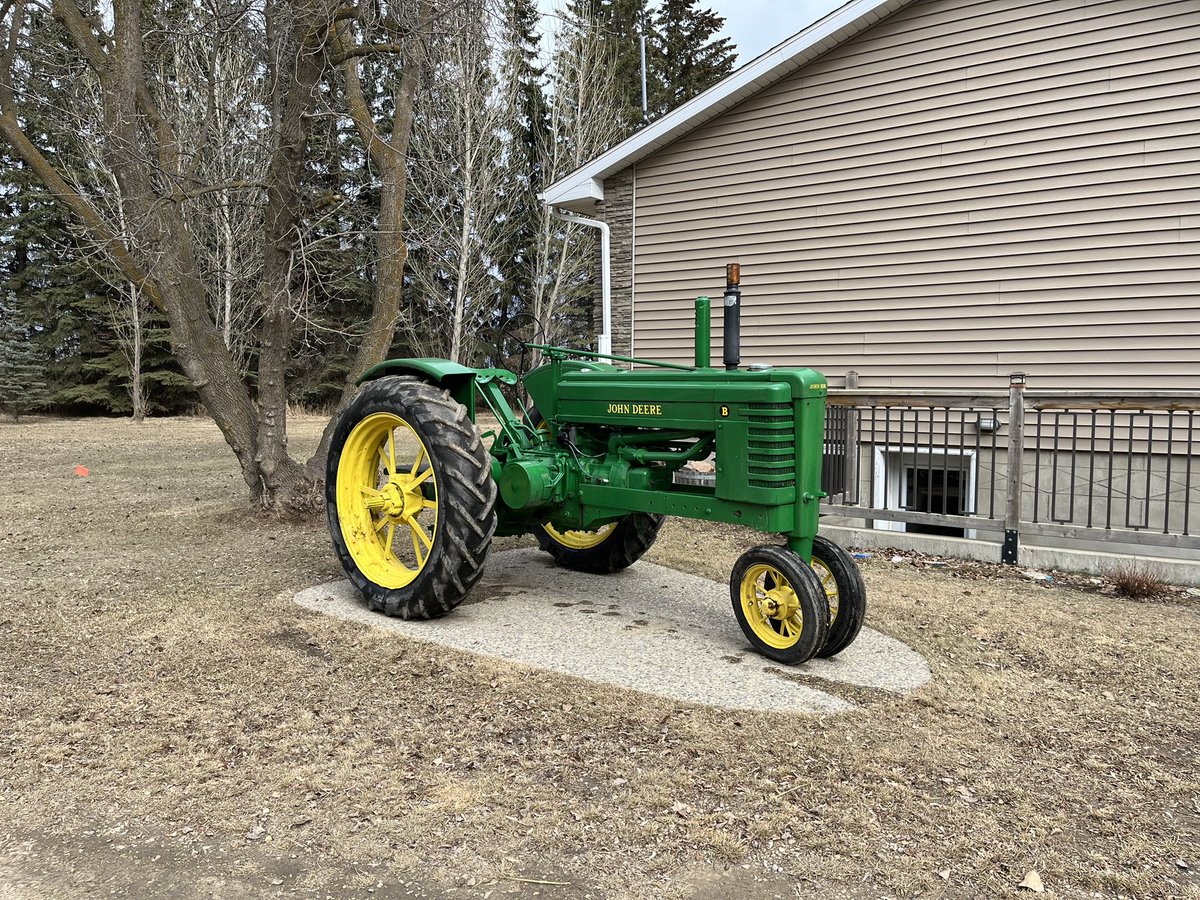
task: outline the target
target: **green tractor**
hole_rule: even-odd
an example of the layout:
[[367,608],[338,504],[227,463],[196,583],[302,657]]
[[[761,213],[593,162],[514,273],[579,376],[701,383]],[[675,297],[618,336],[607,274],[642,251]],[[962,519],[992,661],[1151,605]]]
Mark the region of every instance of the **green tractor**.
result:
[[[543,550],[564,568],[591,573],[614,573],[632,565],[652,546],[666,515],[738,524],[786,537],[785,543],[755,547],[738,558],[729,581],[734,615],[753,648],[775,661],[792,664],[834,655],[849,646],[861,629],[866,607],[865,587],[853,559],[841,547],[817,535],[827,386],[821,373],[805,368],[739,367],[740,288],[738,266],[726,270],[724,369],[710,366],[710,305],[707,297],[697,298],[694,367],[539,345],[546,362],[521,378],[532,406],[517,415],[504,396],[519,378],[507,370],[470,368],[438,358],[387,360],[364,374],[360,391],[338,418],[329,456],[326,484],[328,520],[335,550],[348,576],[374,610],[404,618],[430,619],[448,613],[464,599],[483,572],[493,535],[534,534]],[[715,455],[715,482],[689,483],[679,470]],[[495,416],[497,428],[481,434],[475,415],[480,404]]]

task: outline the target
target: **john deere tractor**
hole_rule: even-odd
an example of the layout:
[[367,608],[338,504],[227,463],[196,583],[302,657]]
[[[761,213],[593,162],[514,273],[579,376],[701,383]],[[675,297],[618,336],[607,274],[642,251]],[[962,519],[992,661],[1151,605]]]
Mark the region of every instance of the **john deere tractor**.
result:
[[[728,267],[724,306],[724,369],[710,366],[710,302],[705,296],[696,300],[695,365],[689,366],[538,345],[545,362],[521,378],[531,406],[515,413],[504,395],[519,379],[507,370],[470,368],[440,359],[389,359],[363,375],[361,391],[339,417],[329,457],[326,485],[328,520],[336,553],[351,581],[376,611],[408,619],[441,617],[461,603],[483,572],[493,536],[531,533],[560,567],[603,575],[626,569],[648,551],[667,515],[744,525],[785,539],[744,552],[733,568],[729,584],[734,615],[752,646],[774,661],[799,663],[845,650],[859,633],[867,606],[863,581],[851,556],[818,533],[826,379],[811,368],[740,367],[739,325],[741,297],[737,264]],[[716,466],[713,481],[683,477],[689,463],[709,460]],[[498,426],[482,434],[476,420],[477,407],[490,411]]]

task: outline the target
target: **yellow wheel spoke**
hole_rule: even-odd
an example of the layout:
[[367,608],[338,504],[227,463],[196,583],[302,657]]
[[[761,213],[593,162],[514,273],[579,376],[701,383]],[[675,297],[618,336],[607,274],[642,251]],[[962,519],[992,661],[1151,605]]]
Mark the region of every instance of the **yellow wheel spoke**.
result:
[[426,554],[422,549],[421,545],[418,539],[418,533],[416,529],[412,527],[410,522],[410,535],[418,569],[424,564]]
[[[413,582],[429,562],[434,543],[440,538],[437,520],[437,464],[414,427],[402,416],[389,410],[370,413],[353,427],[342,449],[337,476],[337,515],[346,547],[360,572],[372,583],[388,589],[399,589]],[[426,509],[434,509],[424,526],[416,525],[414,519]],[[407,528],[407,536],[396,531]]]
[[784,650],[794,646],[801,640],[804,625],[800,612],[802,606],[800,598],[787,577],[776,568],[763,562],[750,567],[743,575],[741,590],[741,608],[747,624],[757,638],[772,648]]
[[432,547],[432,540],[425,531],[419,522],[414,518],[409,518],[409,524],[413,531],[415,536],[419,536],[427,549]]

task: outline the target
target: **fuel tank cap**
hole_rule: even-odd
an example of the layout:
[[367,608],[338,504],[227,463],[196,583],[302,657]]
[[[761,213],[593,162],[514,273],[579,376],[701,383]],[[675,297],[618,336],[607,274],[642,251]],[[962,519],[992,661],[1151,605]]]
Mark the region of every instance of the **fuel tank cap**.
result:
[[747,370],[753,372],[765,372],[772,371],[774,367],[770,364],[764,363],[752,363],[747,366]]

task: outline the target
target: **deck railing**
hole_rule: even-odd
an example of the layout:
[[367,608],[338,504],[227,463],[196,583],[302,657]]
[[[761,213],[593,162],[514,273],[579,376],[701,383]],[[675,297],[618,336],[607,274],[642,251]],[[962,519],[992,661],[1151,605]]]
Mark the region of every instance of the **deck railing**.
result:
[[1008,393],[911,392],[849,388],[830,389],[825,452],[825,514],[864,520],[869,527],[929,532],[999,541],[1004,561],[1017,563],[1022,541],[1074,549],[1103,549],[1119,552],[1181,556],[1200,549],[1200,392],[1168,394],[1133,391],[1118,397],[1080,391],[1042,392],[1027,389],[1024,376],[1013,376]]

